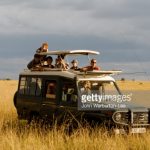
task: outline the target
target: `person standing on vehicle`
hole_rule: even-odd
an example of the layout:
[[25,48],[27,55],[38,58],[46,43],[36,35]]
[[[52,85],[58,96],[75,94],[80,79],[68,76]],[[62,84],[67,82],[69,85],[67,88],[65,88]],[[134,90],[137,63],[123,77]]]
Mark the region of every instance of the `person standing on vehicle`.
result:
[[48,43],[44,42],[46,43],[42,43],[42,46],[36,50],[36,54],[35,54],[33,59],[28,63],[27,68],[30,69],[34,68],[41,67],[44,65],[45,58],[46,56],[39,55],[39,53],[44,52],[48,52]]
[[48,43],[46,42],[41,44],[43,45],[35,51],[37,52],[35,53],[48,52]]

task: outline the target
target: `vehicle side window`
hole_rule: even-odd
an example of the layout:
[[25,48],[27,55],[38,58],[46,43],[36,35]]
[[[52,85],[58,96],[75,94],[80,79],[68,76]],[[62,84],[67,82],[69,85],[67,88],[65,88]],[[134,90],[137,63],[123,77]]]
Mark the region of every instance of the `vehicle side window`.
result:
[[19,90],[19,94],[25,94],[26,84],[26,77],[21,77],[20,82]]
[[46,84],[46,98],[53,100],[57,99],[56,98],[56,81],[48,81]]
[[42,82],[40,78],[28,77],[21,77],[19,90],[19,94],[25,95],[40,96],[41,94],[41,88]]
[[62,92],[62,101],[67,102],[76,103],[77,101],[77,94],[75,86],[75,84],[69,82],[65,82],[63,83]]

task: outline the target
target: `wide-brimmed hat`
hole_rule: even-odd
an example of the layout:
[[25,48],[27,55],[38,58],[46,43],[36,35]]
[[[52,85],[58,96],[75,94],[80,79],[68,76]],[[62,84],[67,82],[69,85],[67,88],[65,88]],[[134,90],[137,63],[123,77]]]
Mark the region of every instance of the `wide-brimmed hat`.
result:
[[96,62],[96,59],[91,59],[91,62]]

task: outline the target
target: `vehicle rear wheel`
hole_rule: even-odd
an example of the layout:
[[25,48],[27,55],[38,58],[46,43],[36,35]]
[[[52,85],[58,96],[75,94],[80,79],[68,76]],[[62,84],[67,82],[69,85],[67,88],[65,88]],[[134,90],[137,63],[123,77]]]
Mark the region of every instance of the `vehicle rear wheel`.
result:
[[34,112],[33,112],[31,113],[30,114],[28,118],[27,117],[28,124],[35,123],[39,123],[40,119],[40,117],[38,113]]

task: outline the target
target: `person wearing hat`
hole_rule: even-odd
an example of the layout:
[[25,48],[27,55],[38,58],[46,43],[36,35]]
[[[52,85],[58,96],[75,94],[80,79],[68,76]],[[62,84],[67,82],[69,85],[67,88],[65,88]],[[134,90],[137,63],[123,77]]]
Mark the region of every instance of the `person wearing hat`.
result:
[[72,62],[72,67],[70,69],[76,70],[80,70],[80,68],[78,66],[78,61],[74,59],[75,60],[72,60],[71,64]]
[[91,65],[86,67],[84,67],[80,70],[85,71],[87,71],[100,70],[100,67],[95,64],[97,63],[96,59],[91,59]]

